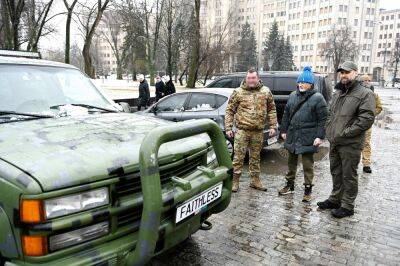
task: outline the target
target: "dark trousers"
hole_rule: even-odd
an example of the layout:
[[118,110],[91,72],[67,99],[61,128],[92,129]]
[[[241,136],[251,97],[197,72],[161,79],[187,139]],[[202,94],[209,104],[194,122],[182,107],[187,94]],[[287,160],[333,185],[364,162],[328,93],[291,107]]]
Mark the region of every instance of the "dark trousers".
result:
[[[314,169],[313,171],[314,163],[314,154],[312,153],[304,153],[306,154],[301,154],[304,173],[304,185],[312,185],[314,176]],[[289,152],[288,165],[288,170],[289,170],[286,176],[286,180],[289,182],[294,182],[297,171],[298,159],[299,155],[294,153]]]
[[143,98],[139,98],[138,105],[138,111],[141,111],[141,109],[143,106],[145,110],[147,108],[147,106],[149,99]]
[[332,177],[333,187],[329,200],[334,203],[339,203],[342,207],[350,210],[354,210],[354,203],[358,193],[358,176],[357,171],[361,156],[362,149],[356,149],[350,146],[330,146],[330,168]]

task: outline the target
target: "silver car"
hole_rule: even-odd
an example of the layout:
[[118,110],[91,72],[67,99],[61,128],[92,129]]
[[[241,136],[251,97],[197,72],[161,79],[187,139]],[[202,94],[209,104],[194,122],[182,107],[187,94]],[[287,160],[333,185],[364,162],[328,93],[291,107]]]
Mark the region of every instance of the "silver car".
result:
[[[233,93],[234,89],[214,89],[205,88],[201,89],[193,89],[189,91],[176,93],[163,98],[146,110],[140,113],[143,115],[150,116],[155,116],[159,118],[177,122],[192,119],[208,118],[213,120],[220,126],[221,130],[225,133],[224,123],[227,104],[230,96]],[[264,131],[264,146],[267,146],[277,142],[277,136],[269,138],[269,131],[267,127]],[[233,151],[233,140],[226,136],[228,147],[232,153]]]

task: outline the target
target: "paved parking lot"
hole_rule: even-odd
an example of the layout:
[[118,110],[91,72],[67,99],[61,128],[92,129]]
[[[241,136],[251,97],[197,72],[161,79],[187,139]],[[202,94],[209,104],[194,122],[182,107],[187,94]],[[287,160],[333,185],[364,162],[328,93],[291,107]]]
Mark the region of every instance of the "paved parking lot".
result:
[[326,199],[331,189],[331,178],[329,173],[328,148],[321,149],[315,168],[316,174],[314,192],[314,200],[309,204],[302,203],[303,183],[302,172],[299,172],[296,182],[296,191],[293,195],[278,197],[277,189],[284,184],[284,175],[286,170],[285,161],[273,152],[265,152],[262,156],[262,164],[263,180],[270,190],[263,193],[248,188],[248,176],[243,176],[240,191],[233,195],[230,207],[224,212],[211,218],[214,227],[209,231],[200,231],[177,247],[153,260],[151,265],[276,265],[280,264],[301,265],[400,265],[400,172],[400,89],[378,90],[384,104],[385,112],[373,127],[373,174],[362,174],[360,167],[359,192],[354,216],[340,220],[331,217],[328,211],[319,211],[316,206],[317,201]]

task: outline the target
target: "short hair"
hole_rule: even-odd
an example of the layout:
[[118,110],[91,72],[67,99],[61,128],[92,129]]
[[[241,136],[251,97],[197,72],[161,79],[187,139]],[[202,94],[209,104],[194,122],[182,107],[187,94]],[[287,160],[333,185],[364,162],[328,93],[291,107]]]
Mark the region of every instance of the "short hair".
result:
[[253,67],[249,69],[248,69],[247,73],[249,74],[256,73],[258,77],[259,75],[258,71],[254,68]]
[[362,75],[360,77],[361,82],[362,81],[367,80],[371,80],[371,79],[370,75],[366,74]]

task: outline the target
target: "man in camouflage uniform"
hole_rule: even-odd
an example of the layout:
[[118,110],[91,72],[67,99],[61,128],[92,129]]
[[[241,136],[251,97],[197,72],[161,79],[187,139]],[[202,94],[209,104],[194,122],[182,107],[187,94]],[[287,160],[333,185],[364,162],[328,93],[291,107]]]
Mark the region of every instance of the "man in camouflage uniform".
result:
[[[225,128],[227,136],[234,139],[233,180],[232,192],[237,192],[239,185],[239,181],[242,171],[244,160],[247,150],[249,150],[249,172],[251,180],[250,187],[262,191],[266,191],[260,180],[260,153],[263,146],[264,129],[266,120],[268,120],[269,129],[269,135],[273,137],[276,133],[277,118],[276,115],[276,108],[271,91],[261,83],[259,76],[256,70],[250,69],[247,74],[245,79],[240,88],[236,89],[230,97],[226,111],[225,124]],[[237,130],[235,134],[232,130],[234,123]]]
[[[372,128],[370,128],[370,129],[366,131],[364,147],[362,151],[362,156],[363,172],[368,173],[372,173],[371,164],[371,140]],[[359,78],[365,87],[370,89],[374,91],[374,87],[369,83],[371,83],[371,79],[369,75],[364,75]],[[379,115],[382,111],[382,104],[380,98],[377,93],[374,92],[375,97],[376,108],[375,109],[375,116]]]

